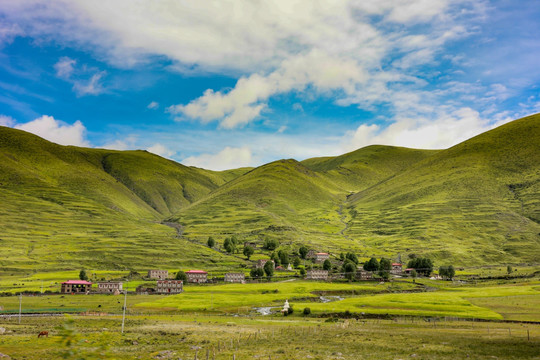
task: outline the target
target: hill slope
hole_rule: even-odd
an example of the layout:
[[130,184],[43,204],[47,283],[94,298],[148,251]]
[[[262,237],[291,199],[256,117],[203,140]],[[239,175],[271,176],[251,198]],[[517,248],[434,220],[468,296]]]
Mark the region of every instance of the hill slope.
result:
[[122,152],[98,149],[88,149],[54,144],[28,133],[0,126],[0,229],[0,252],[8,255],[0,259],[0,267],[5,271],[28,269],[65,268],[72,269],[84,265],[99,265],[105,268],[151,265],[158,261],[177,265],[199,259],[203,262],[202,254],[209,258],[208,250],[175,238],[174,230],[157,223],[165,216],[199,199],[226,181],[228,174],[187,167],[143,151]]
[[471,262],[537,261],[540,257],[540,145],[540,115],[534,115],[507,124],[466,141],[417,163],[385,181],[354,195],[349,199],[352,212],[355,216],[346,234],[362,241],[368,247],[385,247],[389,252],[424,253],[440,259],[451,257],[454,261]]

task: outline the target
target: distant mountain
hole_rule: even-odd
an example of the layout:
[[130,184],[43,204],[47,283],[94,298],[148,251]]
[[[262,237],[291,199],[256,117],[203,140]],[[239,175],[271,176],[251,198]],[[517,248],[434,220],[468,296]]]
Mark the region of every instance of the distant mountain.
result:
[[[333,252],[356,251],[361,257],[384,256],[405,260],[415,256],[429,256],[439,265],[450,263],[458,265],[530,262],[540,259],[540,114],[512,122],[445,150],[420,150],[386,146],[370,146],[339,156],[303,160],[280,160],[259,167],[216,172],[182,165],[144,151],[117,151],[57,145],[22,131],[0,127],[0,225],[0,252],[11,255],[0,258],[0,273],[26,271],[34,269],[76,269],[86,266],[108,269],[143,269],[158,263],[165,267],[202,266],[215,269],[245,266],[245,260],[209,249],[204,245],[209,235],[220,242],[229,235],[261,243],[264,237],[278,238],[283,246],[306,244],[315,249]],[[176,237],[175,229],[159,224],[165,222],[178,222],[183,236]]]

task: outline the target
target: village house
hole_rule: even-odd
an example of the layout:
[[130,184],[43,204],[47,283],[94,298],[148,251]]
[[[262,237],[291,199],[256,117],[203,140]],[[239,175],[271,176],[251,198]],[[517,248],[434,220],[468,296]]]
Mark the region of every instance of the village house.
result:
[[314,257],[315,264],[316,263],[321,263],[330,258],[328,253],[316,253]]
[[187,277],[187,281],[190,283],[204,283],[208,282],[208,278],[207,277],[208,273],[206,271],[200,270],[192,270],[185,272],[185,273]]
[[149,270],[148,273],[148,278],[152,279],[156,279],[163,280],[168,278],[168,271],[166,270]]
[[117,295],[118,294],[122,291],[123,287],[123,283],[122,282],[114,281],[108,281],[106,282],[98,282],[98,287],[97,291],[101,293],[112,293]]
[[306,259],[314,259],[317,252],[314,250],[309,250],[306,255]]
[[274,265],[275,268],[275,262],[273,260],[265,259],[261,259],[259,260],[258,260],[256,264],[256,268],[264,268],[264,265],[267,263],[265,262],[271,261]]
[[394,275],[401,275],[403,271],[402,268],[402,264],[398,263],[392,263],[392,269],[390,271],[391,274]]
[[156,292],[159,294],[177,294],[182,292],[183,290],[183,281],[181,280],[157,280],[157,285]]
[[371,271],[367,271],[362,268],[361,268],[357,270],[356,275],[356,279],[359,280],[373,280],[373,274]]
[[88,293],[91,289],[92,283],[84,280],[69,280],[61,283],[61,293],[69,294],[80,293]]
[[245,279],[245,274],[243,273],[227,273],[226,275],[225,273],[224,280],[225,282],[238,283],[244,283]]
[[405,274],[410,275],[414,269],[415,268],[406,268],[404,271]]
[[322,280],[324,281],[328,280],[328,272],[327,270],[313,269],[312,270],[308,270],[306,273],[306,279],[311,280]]

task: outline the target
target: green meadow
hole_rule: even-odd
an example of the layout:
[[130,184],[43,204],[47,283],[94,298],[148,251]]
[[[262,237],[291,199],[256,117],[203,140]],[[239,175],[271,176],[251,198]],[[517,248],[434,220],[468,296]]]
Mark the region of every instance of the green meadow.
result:
[[[198,315],[148,315],[128,317],[125,324],[125,333],[121,334],[121,317],[74,316],[69,318],[23,318],[22,322],[0,320],[0,325],[7,329],[0,342],[0,353],[8,355],[15,359],[179,359],[272,359],[276,360],[295,359],[403,359],[407,358],[428,359],[533,359],[538,357],[538,348],[540,344],[540,326],[534,325],[442,321],[437,323],[420,321],[394,320],[340,320],[333,322],[311,317],[293,317],[257,318],[242,316],[208,316]],[[49,337],[37,339],[37,334],[46,329],[50,331]]]

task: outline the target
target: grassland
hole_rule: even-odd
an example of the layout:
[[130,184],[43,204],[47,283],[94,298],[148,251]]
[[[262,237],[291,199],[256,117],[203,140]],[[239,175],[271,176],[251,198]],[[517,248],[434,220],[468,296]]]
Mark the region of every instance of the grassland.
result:
[[[60,318],[24,318],[20,325],[13,321],[0,321],[7,330],[0,343],[0,353],[8,354],[15,359],[53,359],[58,358],[81,359],[121,359],[186,358],[206,358],[207,351],[210,359],[250,359],[254,358],[275,359],[390,359],[407,358],[430,359],[534,359],[538,357],[538,347],[540,343],[540,326],[530,324],[525,327],[521,324],[492,324],[468,322],[424,322],[372,320],[362,321],[349,320],[331,323],[315,318],[265,318],[170,315],[164,316],[128,316],[124,335],[120,334],[121,317],[108,317],[76,316],[68,320]],[[36,339],[37,333],[45,329],[51,331],[50,338]]]

